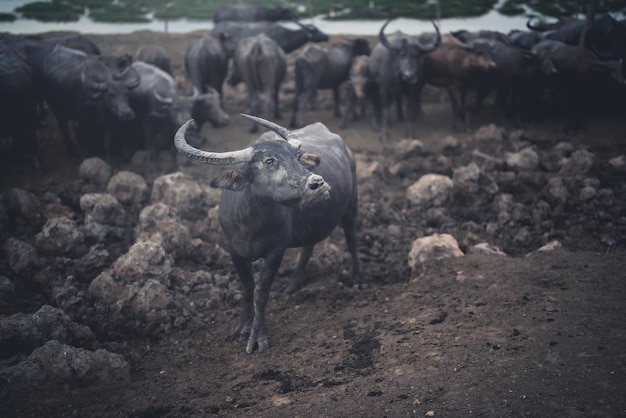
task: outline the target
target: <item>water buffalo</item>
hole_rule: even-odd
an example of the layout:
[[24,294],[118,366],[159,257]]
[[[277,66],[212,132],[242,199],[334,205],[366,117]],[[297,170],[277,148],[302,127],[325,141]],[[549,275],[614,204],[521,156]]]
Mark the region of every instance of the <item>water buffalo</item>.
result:
[[[129,98],[130,105],[135,114],[135,119],[120,124],[121,137],[125,133],[135,135],[138,131],[141,144],[137,144],[149,152],[153,166],[153,170],[156,175],[159,171],[159,165],[158,152],[167,148],[171,153],[171,162],[170,171],[175,171],[177,167],[176,160],[176,149],[171,139],[180,125],[191,118],[197,121],[200,128],[204,122],[209,122],[215,127],[226,126],[229,122],[229,117],[220,107],[219,94],[213,89],[205,94],[192,96],[184,95],[178,91],[175,80],[166,72],[154,65],[140,61],[134,61],[131,66],[139,74],[141,81],[139,85],[130,91]],[[125,142],[120,145],[133,147],[125,137]]]
[[32,159],[33,167],[38,170],[42,169],[41,159],[39,153],[36,133],[37,119],[37,97],[35,80],[31,68],[4,42],[0,41],[0,136],[11,136],[13,140],[12,148],[19,158],[27,156]]
[[166,52],[164,48],[157,44],[150,44],[148,45],[144,45],[138,48],[132,57],[133,61],[142,61],[154,65],[169,74],[173,75],[171,68],[171,60],[168,53]]
[[362,116],[367,108],[372,108],[375,104],[377,92],[376,86],[371,76],[369,68],[369,61],[370,57],[366,55],[361,55],[354,58],[350,71],[349,78],[343,85],[346,95],[346,109],[342,117],[339,127],[344,130],[347,125],[348,119],[353,119],[357,117],[357,108],[360,108]]
[[[237,45],[233,62],[233,71],[228,84],[235,85],[242,79],[246,86],[250,103],[250,113],[259,114],[260,103],[259,94],[265,92],[266,104],[266,110],[272,113],[275,119],[281,119],[279,99],[279,91],[287,71],[287,66],[285,54],[278,44],[264,34],[260,34],[254,37],[242,38]],[[258,126],[254,121],[249,132],[258,132]]]
[[255,3],[233,3],[221,6],[213,15],[213,22],[217,23],[224,21],[242,21],[246,22],[269,21],[292,20],[296,20],[297,17],[290,8],[281,6],[271,8]]
[[[359,287],[365,287],[366,283],[361,272],[357,251],[357,182],[354,156],[339,136],[331,132],[320,122],[292,131],[265,120],[248,116],[274,132],[261,135],[247,148],[237,151],[221,153],[207,152],[189,146],[185,140],[185,134],[192,121],[188,122],[180,128],[175,137],[176,147],[187,157],[207,164],[218,165],[238,164],[236,168],[219,175],[210,185],[222,189],[219,211],[219,217],[229,252],[243,288],[243,303],[241,319],[233,335],[246,342],[246,351],[251,354],[256,347],[260,353],[269,349],[269,339],[265,318],[265,310],[271,286],[287,248],[302,247],[296,270],[286,290],[293,293],[305,283],[307,262],[312,254],[314,245],[329,236],[338,224],[342,225],[352,260],[353,274]],[[259,259],[265,259],[259,279],[255,282],[252,263]]]
[[541,34],[533,31],[529,31],[513,30],[508,33],[510,45],[518,47],[527,50],[531,50],[533,46],[542,40]]
[[219,35],[209,35],[190,41],[184,60],[186,72],[194,87],[196,94],[206,93],[211,88],[215,89],[221,96],[223,89],[223,83],[227,75],[231,47],[232,49],[230,35],[223,33]]
[[[110,159],[112,149],[107,127],[111,117],[126,120],[134,119],[134,114],[128,102],[128,91],[138,85],[140,81],[138,74],[129,66],[114,77],[114,71],[103,62],[100,57],[87,55],[79,51],[57,45],[43,60],[43,72],[44,96],[57,121],[69,154],[73,153],[74,146],[69,133],[69,121],[77,121],[77,138],[84,154],[104,154]],[[103,139],[101,144],[99,140],[93,138]]]
[[353,59],[358,55],[370,55],[370,47],[368,41],[362,38],[356,38],[335,43],[326,48],[316,45],[308,45],[297,58],[295,62],[295,68],[296,90],[293,105],[293,112],[290,127],[302,126],[302,113],[306,105],[318,89],[332,89],[334,104],[334,113],[335,117],[341,117],[340,104],[340,87],[348,78]]
[[495,64],[487,52],[464,44],[450,43],[445,43],[435,50],[425,55],[423,61],[423,69],[422,78],[418,85],[418,89],[420,93],[424,85],[428,84],[446,89],[449,95],[453,112],[453,130],[464,131],[467,127],[466,93],[479,74],[495,69]]
[[389,113],[389,105],[396,98],[397,104],[398,120],[403,118],[401,103],[402,95],[408,95],[411,123],[409,136],[415,137],[415,120],[417,116],[417,83],[421,75],[424,55],[437,49],[441,43],[441,37],[438,26],[433,22],[436,32],[436,37],[434,41],[428,44],[423,44],[418,37],[410,36],[399,31],[386,37],[384,31],[390,21],[389,19],[381,28],[379,34],[379,41],[373,49],[369,63],[372,78],[378,84],[380,104],[375,111],[377,120],[381,121],[381,141],[387,141],[388,137]]
[[493,71],[481,72],[478,76],[474,111],[477,112],[480,108],[484,99],[489,92],[493,90],[497,91],[497,98],[496,105],[500,108],[502,115],[502,122],[506,125],[508,115],[513,118],[517,127],[521,127],[523,106],[528,91],[534,89],[538,78],[542,75],[540,59],[536,53],[514,46],[489,39],[475,38],[467,44],[473,47],[482,49],[487,52],[495,64]]
[[572,125],[566,127],[566,131],[573,133],[580,131],[583,127],[583,118],[585,111],[595,105],[593,98],[597,95],[598,86],[610,81],[615,85],[623,86],[625,82],[622,72],[622,60],[601,61],[593,52],[582,46],[572,46],[558,41],[546,40],[537,44],[532,50],[541,55],[546,59],[550,60],[555,70],[545,84],[556,96],[561,98],[567,112],[572,119]]
[[232,47],[230,55],[234,54],[234,48],[236,44],[240,39],[257,35],[263,33],[278,43],[286,54],[287,54],[299,48],[308,42],[325,42],[329,39],[328,35],[322,32],[313,25],[305,25],[296,21],[292,23],[300,27],[297,29],[290,29],[276,22],[221,22],[215,25],[212,33],[216,36],[228,35],[233,41]]

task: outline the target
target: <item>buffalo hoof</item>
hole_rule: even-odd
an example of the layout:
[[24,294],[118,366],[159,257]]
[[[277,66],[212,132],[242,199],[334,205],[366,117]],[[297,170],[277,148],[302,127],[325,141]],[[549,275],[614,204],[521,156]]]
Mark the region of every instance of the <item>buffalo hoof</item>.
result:
[[253,329],[248,339],[246,347],[246,352],[251,355],[255,350],[260,354],[264,353],[268,351],[270,346],[269,339],[266,331],[256,330],[258,329]]

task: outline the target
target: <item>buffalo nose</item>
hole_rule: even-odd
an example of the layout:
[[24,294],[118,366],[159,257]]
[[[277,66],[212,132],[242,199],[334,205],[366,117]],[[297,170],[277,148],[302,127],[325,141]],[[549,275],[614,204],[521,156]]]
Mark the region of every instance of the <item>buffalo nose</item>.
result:
[[316,190],[325,184],[325,182],[322,176],[314,174],[310,175],[307,181],[307,188],[312,191]]

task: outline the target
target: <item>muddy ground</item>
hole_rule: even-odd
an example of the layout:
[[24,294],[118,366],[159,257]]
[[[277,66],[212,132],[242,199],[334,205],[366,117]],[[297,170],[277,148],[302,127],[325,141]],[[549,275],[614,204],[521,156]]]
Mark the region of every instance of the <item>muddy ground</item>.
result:
[[[452,133],[450,109],[443,92],[430,88],[416,134],[424,149],[410,158],[397,151],[407,124],[394,122],[389,143],[381,143],[367,120],[356,121],[340,132],[327,95],[321,94],[317,110],[306,112],[306,122],[320,121],[343,137],[367,172],[360,181],[360,255],[370,286],[361,292],[350,287],[350,262],[339,230],[315,250],[306,287],[292,296],[273,291],[267,313],[272,348],[265,354],[246,354],[243,344],[226,339],[238,321],[238,300],[202,306],[203,325],[151,336],[128,334],[100,343],[116,348],[131,364],[131,380],[108,385],[72,382],[6,390],[0,394],[0,415],[7,417],[185,417],[218,416],[290,417],[513,416],[626,416],[626,250],[626,180],[624,170],[609,161],[626,153],[626,119],[621,115],[592,114],[587,120],[587,131],[573,136],[562,133],[565,120],[559,113],[531,123],[522,131],[506,130],[503,139],[480,140],[474,134],[478,128],[501,120],[490,106],[472,120],[472,129],[466,133]],[[79,162],[64,156],[55,124],[50,119],[40,132],[40,142],[49,170],[41,175],[23,167],[2,167],[0,180],[3,192],[17,186],[36,193],[59,190],[75,179]],[[416,207],[406,199],[407,188],[427,173],[453,176],[454,170],[473,162],[498,185],[499,191],[457,191],[443,207]],[[127,35],[90,36],[106,54],[132,53],[140,44],[158,42],[170,52],[175,70],[183,78],[182,57],[192,34],[159,34],[144,32]],[[225,91],[225,105],[232,123],[223,129],[204,128],[207,148],[227,151],[249,143],[248,123],[235,115],[247,111],[244,89]],[[436,233],[453,234],[466,256],[429,262],[412,270],[406,262],[414,239]],[[504,155],[529,147],[537,153],[541,162],[531,171],[507,167]],[[579,149],[593,153],[593,165],[569,177],[559,170],[560,165]],[[181,170],[201,183],[209,179],[209,168],[180,160]],[[294,80],[291,75],[281,94],[285,126],[289,119]],[[470,253],[471,248],[482,241],[501,249],[506,255]],[[552,177],[562,177],[567,195],[547,192]],[[289,253],[276,283],[284,287],[294,256]],[[592,198],[577,193],[588,184],[597,192]],[[537,251],[541,246],[556,241],[560,244],[550,251]],[[225,274],[237,280],[231,267],[224,267]]]

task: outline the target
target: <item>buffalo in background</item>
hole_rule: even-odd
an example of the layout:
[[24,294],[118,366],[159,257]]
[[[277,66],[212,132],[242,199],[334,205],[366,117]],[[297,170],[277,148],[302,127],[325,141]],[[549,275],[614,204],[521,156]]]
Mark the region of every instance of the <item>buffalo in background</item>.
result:
[[255,3],[236,3],[232,4],[226,4],[220,7],[213,15],[213,22],[233,21],[248,22],[269,21],[296,20],[297,17],[290,8],[281,6],[271,8]]

